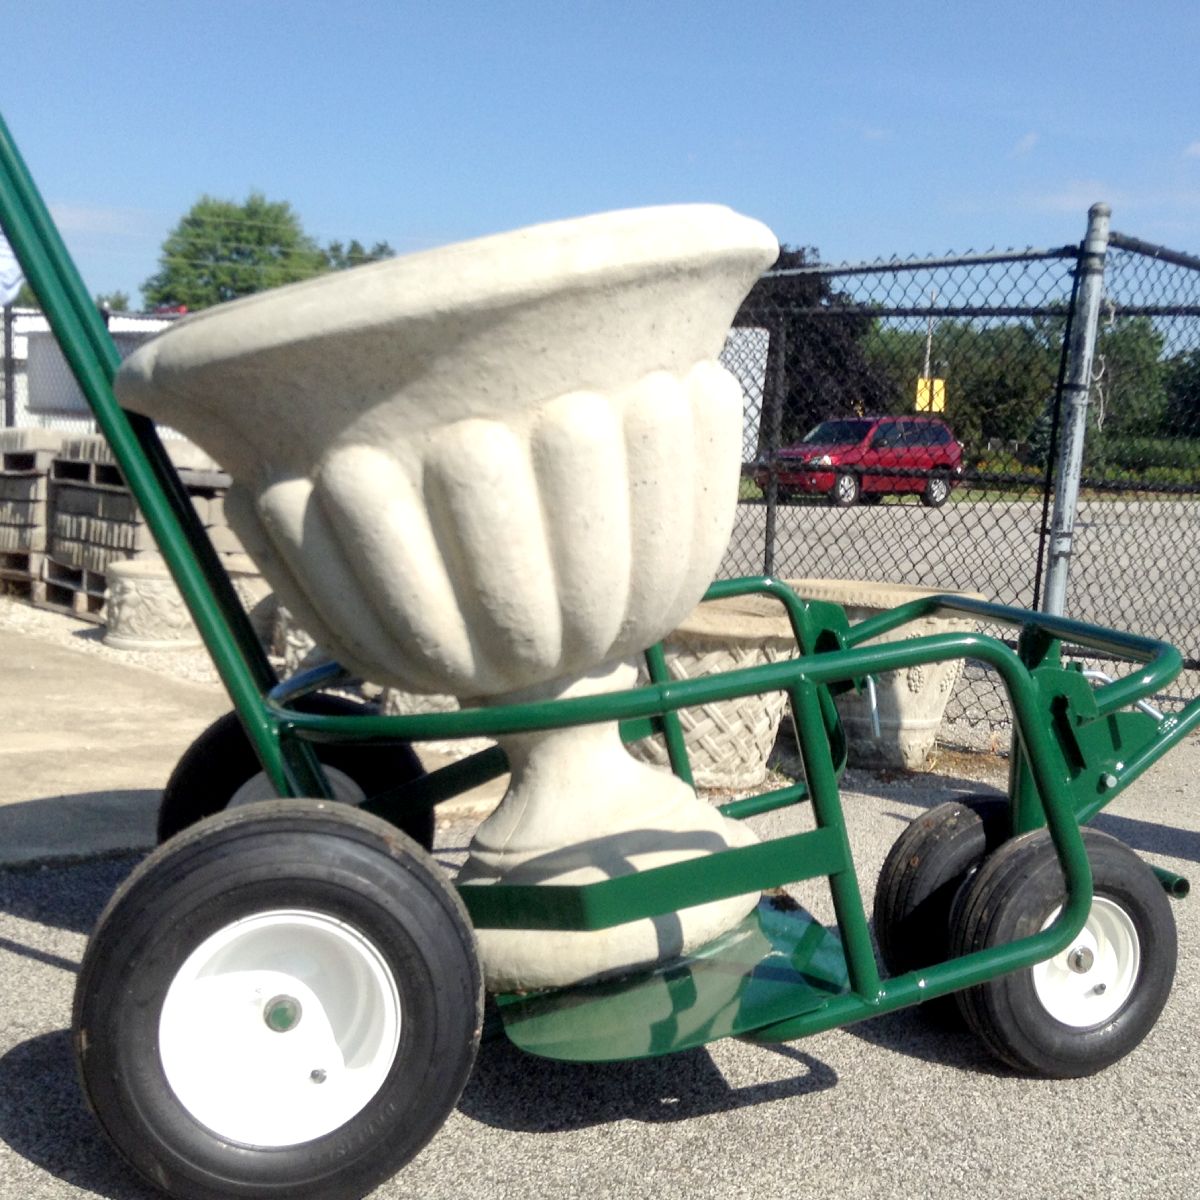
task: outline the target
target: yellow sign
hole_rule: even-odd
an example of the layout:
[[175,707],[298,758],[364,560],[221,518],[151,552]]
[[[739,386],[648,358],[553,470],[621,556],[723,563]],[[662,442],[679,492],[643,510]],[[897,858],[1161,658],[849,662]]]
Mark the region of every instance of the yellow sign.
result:
[[919,412],[943,412],[945,408],[945,380],[936,378],[930,379],[923,378],[917,380],[915,409]]

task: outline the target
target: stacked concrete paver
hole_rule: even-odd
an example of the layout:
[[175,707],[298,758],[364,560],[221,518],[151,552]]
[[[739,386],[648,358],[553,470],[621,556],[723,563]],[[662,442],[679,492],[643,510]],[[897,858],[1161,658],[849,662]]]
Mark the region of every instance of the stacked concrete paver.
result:
[[38,602],[45,599],[44,576],[48,535],[49,476],[53,460],[60,450],[62,435],[38,429],[0,430],[0,588]]
[[[116,559],[159,558],[153,537],[104,439],[99,436],[65,438],[50,466],[49,495],[49,524],[44,566],[44,592],[35,602],[96,621],[103,620],[107,566]],[[227,569],[243,571],[253,567],[224,521],[223,497],[230,480],[216,463],[191,443],[177,438],[163,442],[199,515]]]

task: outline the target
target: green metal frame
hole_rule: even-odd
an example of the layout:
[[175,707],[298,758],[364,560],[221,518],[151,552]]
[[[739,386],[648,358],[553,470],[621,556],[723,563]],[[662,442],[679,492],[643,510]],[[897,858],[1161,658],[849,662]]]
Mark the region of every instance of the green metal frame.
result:
[[[916,600],[851,627],[839,606],[804,600],[771,578],[722,581],[709,588],[709,601],[756,592],[776,599],[791,622],[798,653],[792,659],[688,681],[671,680],[660,645],[647,651],[648,685],[601,696],[407,717],[338,717],[299,712],[293,705],[304,696],[345,679],[339,667],[329,666],[278,682],[149,420],[121,409],[111,390],[119,356],[0,118],[0,220],[142,511],[264,768],[280,795],[331,795],[312,746],[321,742],[412,741],[510,734],[616,720],[626,741],[660,733],[675,773],[692,782],[678,710],[770,692],[788,694],[806,781],[726,804],[721,811],[739,819],[810,800],[816,828],[799,834],[582,886],[463,886],[458,890],[477,928],[600,930],[637,919],[661,919],[692,905],[825,876],[831,889],[840,937],[767,905],[713,949],[647,977],[535,997],[500,997],[510,1037],[535,1052],[588,1058],[664,1052],[726,1033],[779,1041],[915,1004],[1035,963],[1065,949],[1084,924],[1092,899],[1091,875],[1079,827],[1200,722],[1200,698],[1162,720],[1128,709],[1174,680],[1183,665],[1178,651],[1161,641],[950,595]],[[1008,691],[1016,735],[1010,791],[1012,832],[1046,826],[1064,870],[1068,899],[1056,921],[1035,935],[892,979],[879,975],[837,787],[846,759],[846,743],[833,696],[878,673],[964,657],[995,669]],[[420,781],[369,799],[366,808],[385,816],[430,806],[508,771],[504,752],[494,748],[434,772]],[[1016,650],[995,637],[971,633],[928,635],[871,646],[871,639],[944,611],[1019,630]],[[1063,643],[1141,665],[1121,680],[1096,688],[1060,660]],[[628,1039],[626,1009],[663,986],[672,994],[672,1017],[648,1038]],[[1187,881],[1159,871],[1167,890],[1182,895]],[[741,963],[737,997],[730,994],[729,961]]]

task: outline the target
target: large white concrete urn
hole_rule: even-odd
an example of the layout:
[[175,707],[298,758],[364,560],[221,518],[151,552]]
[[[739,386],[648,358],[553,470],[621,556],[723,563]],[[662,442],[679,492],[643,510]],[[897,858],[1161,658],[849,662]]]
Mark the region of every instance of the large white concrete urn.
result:
[[[370,265],[250,297],[187,318],[127,359],[116,382],[121,403],[181,430],[211,453],[233,477],[227,518],[285,604],[322,646],[364,677],[413,692],[447,693],[482,704],[596,693],[633,684],[627,660],[677,626],[698,602],[719,563],[731,530],[738,487],[743,395],[717,359],[738,303],[778,250],[767,228],[717,205],[628,210],[545,225]],[[474,837],[461,882],[583,883],[722,849],[746,836],[670,774],[632,759],[611,724],[505,738],[513,772],[507,797]],[[735,925],[756,902],[750,895],[597,932],[479,931],[486,976],[492,989],[533,988],[616,973],[689,951]]]

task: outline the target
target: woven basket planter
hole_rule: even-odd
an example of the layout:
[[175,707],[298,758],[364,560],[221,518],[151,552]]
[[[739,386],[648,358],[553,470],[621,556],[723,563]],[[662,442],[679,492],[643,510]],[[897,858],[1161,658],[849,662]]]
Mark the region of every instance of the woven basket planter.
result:
[[[685,680],[776,661],[796,653],[794,638],[781,604],[764,596],[746,596],[704,604],[663,641],[668,671],[673,679]],[[767,765],[788,700],[781,691],[679,711],[695,784],[708,788],[742,790],[758,786],[767,774]],[[669,765],[664,743],[658,737],[633,743],[627,748],[640,760],[664,766]],[[640,681],[648,679],[643,665]]]

